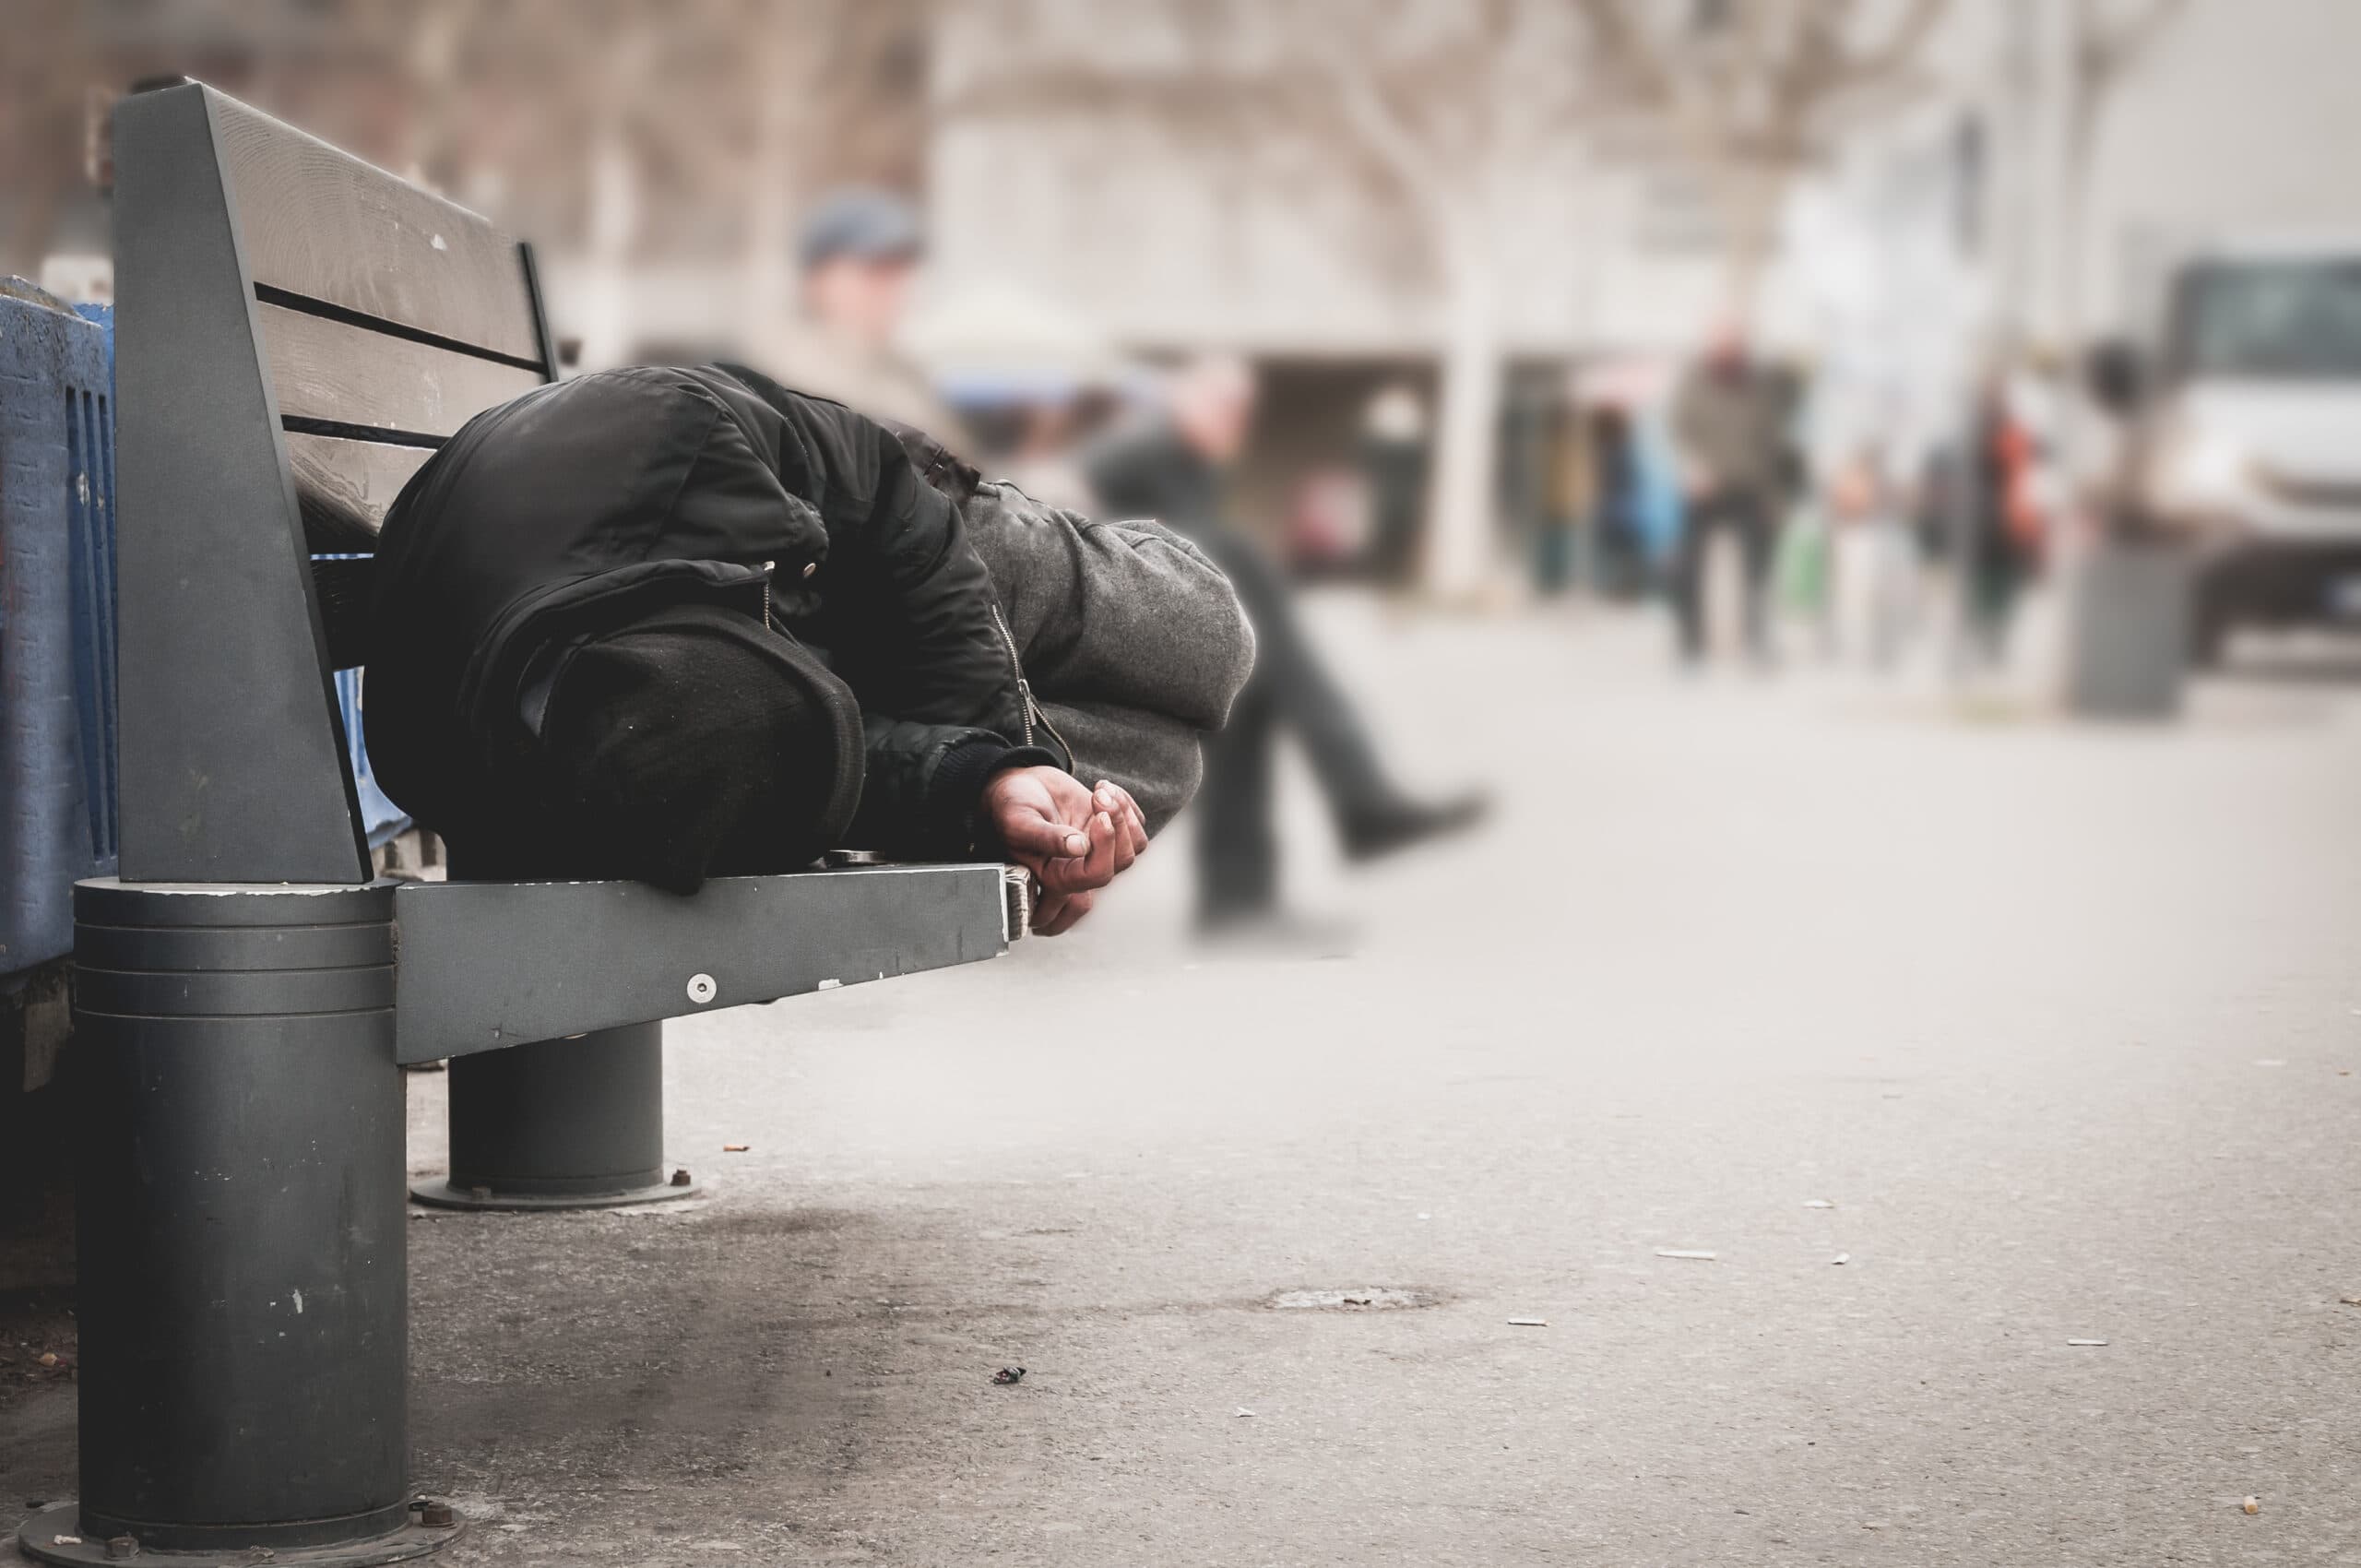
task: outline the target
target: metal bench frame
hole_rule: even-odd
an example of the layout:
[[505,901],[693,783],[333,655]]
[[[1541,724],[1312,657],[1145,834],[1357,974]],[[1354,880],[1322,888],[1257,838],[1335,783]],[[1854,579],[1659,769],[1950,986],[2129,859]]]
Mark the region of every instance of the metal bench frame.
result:
[[539,357],[481,350],[257,267],[246,224],[265,194],[303,208],[304,191],[238,191],[226,130],[269,137],[290,161],[368,198],[325,210],[363,222],[279,251],[397,292],[437,258],[382,247],[426,238],[396,211],[447,214],[453,245],[491,232],[480,220],[193,82],[133,96],[116,111],[121,876],[77,888],[77,1040],[84,1090],[79,1182],[81,1496],[25,1524],[18,1545],[40,1561],[82,1564],[164,1550],[189,1563],[273,1561],[357,1567],[428,1555],[463,1527],[446,1508],[414,1507],[409,1479],[404,1062],[527,1047],[563,1072],[569,1036],[614,1039],[632,1066],[600,1089],[611,1104],[645,1084],[657,1020],[995,956],[1022,927],[999,865],[886,867],[717,881],[691,898],[630,884],[395,884],[374,879],[331,681],[348,642],[329,576],[314,577],[318,534],[290,440],[336,439],[367,458],[378,435],[281,409],[263,309],[291,310],[404,344],[555,373],[528,250],[514,247]]

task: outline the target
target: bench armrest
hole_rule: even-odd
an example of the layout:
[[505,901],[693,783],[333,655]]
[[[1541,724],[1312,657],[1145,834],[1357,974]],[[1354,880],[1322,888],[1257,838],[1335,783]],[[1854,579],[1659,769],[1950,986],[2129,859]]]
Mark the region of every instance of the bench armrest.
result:
[[402,1062],[425,1061],[807,992],[996,956],[1023,931],[1022,907],[1012,903],[1004,868],[995,863],[878,866],[759,877],[717,878],[688,897],[632,882],[404,884],[395,896],[397,1054]]

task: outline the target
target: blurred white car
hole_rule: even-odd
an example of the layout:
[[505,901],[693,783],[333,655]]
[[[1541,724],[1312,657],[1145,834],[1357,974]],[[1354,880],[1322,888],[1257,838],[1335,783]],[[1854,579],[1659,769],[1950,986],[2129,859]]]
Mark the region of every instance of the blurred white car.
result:
[[2253,243],[2209,249],[2182,263],[2171,279],[2158,391],[2143,421],[2138,488],[2142,510],[2152,522],[2189,541],[2200,564],[2193,619],[2196,658],[2210,662],[2229,629],[2241,623],[2297,624],[2361,617],[2361,240]]

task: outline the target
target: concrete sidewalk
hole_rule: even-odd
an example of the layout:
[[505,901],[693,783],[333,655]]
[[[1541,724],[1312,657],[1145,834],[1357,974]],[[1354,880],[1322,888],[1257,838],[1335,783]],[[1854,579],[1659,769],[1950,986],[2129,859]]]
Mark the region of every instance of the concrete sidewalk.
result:
[[[1358,922],[1351,957],[1200,951],[1185,942],[1186,852],[1169,842],[1083,931],[985,965],[675,1025],[668,1086],[672,1154],[712,1182],[709,1196],[654,1210],[555,1217],[418,1216],[412,1226],[417,1482],[477,1520],[453,1564],[1489,1564],[2361,1562],[2361,1293],[2360,703],[2348,684],[2251,680],[2209,688],[2175,731],[2095,731],[1955,712],[1923,691],[1806,677],[1672,679],[1657,629],[1617,619],[1422,624],[1389,638],[1362,602],[1339,600],[1320,618],[1423,776],[1499,778],[1507,809],[1478,841],[1347,879],[1296,779],[1304,902]],[[71,1485],[69,1390],[20,1401],[0,1446],[18,1502]],[[412,1079],[413,1164],[437,1164],[441,1078]],[[1372,1307],[1281,1308],[1284,1291],[1375,1289]]]

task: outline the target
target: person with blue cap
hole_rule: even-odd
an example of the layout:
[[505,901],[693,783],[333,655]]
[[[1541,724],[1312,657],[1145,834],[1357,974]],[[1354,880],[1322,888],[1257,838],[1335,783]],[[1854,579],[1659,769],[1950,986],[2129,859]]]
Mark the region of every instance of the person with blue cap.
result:
[[840,188],[822,197],[804,217],[798,238],[798,321],[776,367],[793,386],[843,402],[876,420],[925,431],[955,450],[971,450],[964,422],[933,390],[923,372],[900,348],[896,338],[908,315],[926,242],[922,219],[909,201],[894,192],[868,185]]

